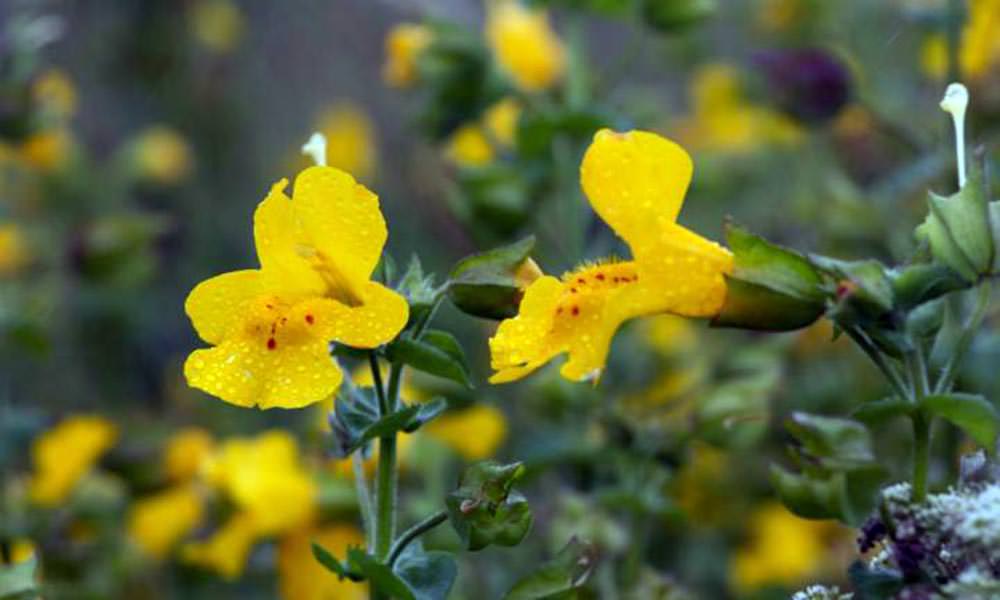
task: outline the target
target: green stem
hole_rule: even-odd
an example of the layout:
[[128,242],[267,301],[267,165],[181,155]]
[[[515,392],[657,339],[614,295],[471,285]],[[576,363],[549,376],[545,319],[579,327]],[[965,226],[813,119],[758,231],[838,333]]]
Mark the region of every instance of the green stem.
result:
[[[394,432],[379,438],[379,452],[376,475],[375,547],[375,557],[382,562],[387,558],[394,534],[396,490],[396,436]],[[383,383],[377,357],[375,352],[369,352],[369,359],[375,387],[379,402],[379,411],[380,417],[388,416],[395,408],[398,383],[394,392],[391,378],[388,395]],[[397,371],[394,365],[393,374]]]
[[910,399],[912,394],[895,369],[887,362],[882,354],[869,339],[863,331],[855,327],[850,327],[845,329],[847,333],[858,346],[865,352],[886,378],[895,392],[903,399]]
[[913,482],[913,498],[915,502],[922,502],[926,499],[928,486],[928,477],[929,455],[931,436],[931,424],[922,411],[918,410],[914,415],[913,420],[914,447]]
[[934,388],[934,394],[940,394],[949,391],[956,375],[956,370],[959,363],[971,344],[975,335],[983,321],[989,308],[991,292],[991,282],[987,280],[980,283],[976,304],[973,313],[964,327],[957,343],[942,371]]
[[421,535],[431,530],[444,522],[448,517],[447,512],[442,510],[430,516],[419,522],[403,533],[400,537],[393,545],[388,558],[387,564],[391,568],[408,545]]

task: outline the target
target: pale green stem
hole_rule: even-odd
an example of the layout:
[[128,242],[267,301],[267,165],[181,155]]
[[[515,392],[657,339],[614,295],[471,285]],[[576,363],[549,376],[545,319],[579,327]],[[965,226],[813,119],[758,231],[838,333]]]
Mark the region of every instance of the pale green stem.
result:
[[448,518],[447,511],[440,511],[419,522],[402,534],[398,540],[394,543],[388,558],[387,564],[391,568],[408,545],[421,535],[431,530],[444,522]]
[[970,346],[976,333],[981,325],[989,308],[991,292],[991,281],[983,281],[979,287],[976,303],[973,313],[964,327],[957,343],[943,369],[934,388],[934,394],[940,394],[949,391],[954,380],[958,364]]

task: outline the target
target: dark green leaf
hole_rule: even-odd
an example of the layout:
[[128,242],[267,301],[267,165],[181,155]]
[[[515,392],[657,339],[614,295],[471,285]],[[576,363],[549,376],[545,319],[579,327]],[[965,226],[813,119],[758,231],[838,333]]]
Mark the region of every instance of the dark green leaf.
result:
[[771,465],[771,481],[783,504],[796,514],[803,517],[812,519],[841,518],[843,514],[842,499],[846,491],[844,474],[836,474],[825,478],[811,477],[789,471],[777,465]]
[[311,547],[314,558],[329,571],[335,574],[341,579],[350,577],[345,567],[328,551],[316,542],[312,542]]
[[455,267],[452,271],[448,288],[449,297],[456,306],[465,313],[486,318],[501,319],[516,315],[522,292],[521,287],[516,277],[517,270],[528,258],[535,245],[535,237],[528,237],[513,244],[464,258]]
[[411,433],[417,430],[425,424],[441,415],[448,407],[448,402],[443,398],[435,398],[428,402],[419,404],[418,409],[404,429],[407,433]]
[[915,264],[891,273],[892,284],[897,303],[902,309],[907,310],[951,292],[967,287],[967,283],[953,270],[941,264]]
[[357,548],[350,548],[348,552],[348,563],[352,569],[364,575],[371,586],[380,592],[396,600],[416,600],[415,596],[405,582],[399,577],[386,565],[379,562],[362,550]]
[[984,396],[968,394],[953,393],[945,395],[933,395],[925,397],[921,404],[922,408],[932,414],[944,418],[960,428],[979,444],[991,449],[997,437],[998,425],[998,414],[996,408]]
[[394,570],[396,576],[404,582],[412,593],[415,600],[445,600],[450,592],[457,576],[457,567],[453,557],[449,553],[436,551],[432,552],[425,552],[420,542],[416,541],[407,547],[395,563]]
[[463,352],[457,341],[451,334],[441,331],[427,331],[419,340],[400,338],[391,343],[386,350],[388,359],[394,363],[402,362],[418,370],[454,381],[471,388],[470,379]]
[[861,424],[847,419],[819,416],[795,411],[785,423],[788,429],[802,445],[802,450],[828,468],[838,470],[845,470],[870,465],[874,460],[870,432]]
[[878,400],[864,403],[852,411],[851,417],[869,424],[877,424],[899,416],[907,416],[911,414],[915,408],[913,404],[907,400],[894,396]]
[[511,487],[523,475],[524,467],[519,463],[505,465],[492,461],[483,461],[470,466],[464,472],[459,488],[449,494],[446,500],[450,521],[467,549],[475,551],[492,544],[504,546],[517,545],[527,535],[532,523],[532,515],[526,499]]
[[649,26],[658,31],[665,33],[676,33],[684,30],[714,15],[717,10],[717,0],[641,0],[643,18]]
[[539,600],[556,598],[583,586],[589,577],[596,563],[596,550],[590,543],[573,538],[555,557],[533,573],[519,580],[503,598],[503,600]]

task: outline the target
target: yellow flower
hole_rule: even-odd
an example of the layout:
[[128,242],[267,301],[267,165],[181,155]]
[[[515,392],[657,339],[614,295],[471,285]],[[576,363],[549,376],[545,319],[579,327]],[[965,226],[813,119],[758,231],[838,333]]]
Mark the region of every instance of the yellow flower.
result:
[[185,562],[215,571],[227,579],[235,579],[243,572],[249,553],[257,537],[257,532],[253,520],[247,515],[238,513],[234,515],[220,528],[204,541],[187,543],[182,549],[181,558]]
[[224,53],[233,49],[239,42],[245,28],[245,19],[237,5],[230,0],[200,0],[191,7],[189,16],[191,29],[196,39],[207,48],[215,52]]
[[431,30],[425,26],[411,23],[405,23],[394,26],[387,36],[385,42],[386,62],[383,68],[383,78],[388,85],[400,88],[407,87],[413,84],[417,78],[416,62],[419,55],[431,44],[433,37]]
[[178,543],[195,529],[201,521],[203,513],[202,501],[194,485],[184,484],[137,500],[132,506],[128,518],[128,534],[145,553],[154,558],[164,559]]
[[455,131],[446,144],[446,156],[457,165],[464,166],[482,166],[491,162],[494,157],[494,151],[484,131],[480,126],[473,124],[467,124]]
[[732,271],[732,256],[727,250],[675,223],[694,169],[690,157],[680,146],[655,134],[638,131],[623,134],[604,129],[597,133],[582,162],[580,182],[594,210],[630,246],[633,261],[612,260],[583,266],[559,279],[551,276],[539,277],[527,288],[517,317],[503,321],[490,343],[494,384],[522,378],[561,353],[569,353],[569,358],[560,373],[569,380],[596,379],[602,371],[611,340],[620,325],[631,318],[662,313],[696,317],[714,316],[722,307],[727,291],[723,274]]
[[230,272],[202,282],[189,294],[185,308],[201,338],[216,347],[194,351],[184,365],[189,384],[239,406],[299,408],[322,400],[336,391],[343,373],[329,355],[329,341],[370,349],[393,339],[408,321],[408,304],[401,295],[369,279],[380,258],[388,234],[377,196],[344,172],[333,167],[306,168],[296,179],[293,202],[284,192],[288,180],[277,182],[255,212],[255,238],[261,269]]
[[74,114],[77,106],[77,93],[72,81],[65,72],[59,69],[48,69],[35,80],[32,86],[32,92],[35,100],[44,112],[61,119],[66,119]]
[[61,127],[57,127],[44,130],[33,134],[21,143],[18,153],[21,160],[28,165],[44,172],[52,171],[63,165],[68,158],[73,145],[73,138],[68,129]]
[[77,484],[91,469],[105,451],[112,446],[117,436],[116,426],[105,419],[95,416],[75,416],[67,418],[35,440],[32,446],[32,457],[35,471],[30,481],[30,496],[36,504],[47,507],[53,507],[67,500]]
[[9,563],[5,563],[0,558],[0,567],[6,564],[13,565],[21,563],[31,559],[36,554],[36,546],[28,539],[19,538],[14,540],[10,545],[10,559]]
[[359,547],[364,545],[363,534],[354,527],[347,525],[332,525],[320,529],[304,531],[284,537],[278,547],[277,564],[280,594],[284,600],[363,600],[368,597],[367,586],[347,580],[341,580],[318,563],[313,557],[311,549],[312,542],[316,542],[338,557],[344,557],[349,546]]
[[[997,32],[1000,27],[1000,0],[970,0],[968,7],[968,17],[961,35],[961,45],[958,59],[963,78],[978,79],[989,73],[992,68],[1000,64],[1000,36]],[[927,74],[939,79],[945,77],[947,70],[947,44],[944,34],[933,34],[925,40],[921,58],[922,67]]]
[[423,429],[430,436],[442,442],[453,449],[470,462],[491,457],[506,437],[507,423],[503,413],[492,405],[478,404],[469,408],[453,413],[446,414],[427,424]]
[[815,575],[823,566],[827,553],[827,541],[836,530],[831,524],[797,517],[780,504],[775,502],[763,506],[749,517],[749,542],[737,551],[732,561],[731,570],[732,581],[737,589],[745,592],[771,584],[795,586]]
[[665,356],[673,356],[693,349],[697,341],[697,335],[694,327],[689,320],[673,315],[665,314],[649,319],[645,324],[644,333],[646,342],[650,347],[658,351]]
[[376,155],[375,137],[374,128],[368,116],[357,106],[347,103],[341,103],[330,107],[323,112],[318,120],[316,129],[326,137],[326,155],[327,165],[346,171],[363,180],[368,179],[374,174]]
[[174,434],[168,442],[164,451],[163,462],[164,472],[171,481],[178,482],[188,481],[198,474],[202,464],[210,457],[214,446],[212,436],[205,430],[195,427],[190,427],[181,430]]
[[191,151],[186,140],[176,131],[166,126],[158,125],[149,128],[139,134],[133,142],[135,164],[139,175],[161,184],[173,184],[187,177],[192,169]]
[[516,140],[517,126],[522,110],[521,104],[515,99],[511,97],[507,97],[494,104],[485,111],[483,121],[486,130],[494,141],[503,147],[512,147]]
[[737,72],[729,65],[713,64],[701,68],[694,76],[691,86],[691,98],[694,108],[693,114],[681,120],[677,125],[679,139],[693,149],[709,151],[748,152],[760,147],[762,143],[790,144],[802,138],[799,128],[790,120],[776,112],[747,103],[743,97]]
[[0,223],[0,278],[7,277],[17,274],[30,260],[30,255],[24,235],[19,226],[13,223]]
[[311,475],[301,463],[296,441],[287,431],[273,430],[251,439],[237,438],[226,440],[206,466],[205,473],[208,481],[224,490],[236,506],[250,521],[256,534],[271,535],[296,529],[311,522],[317,507],[318,488]]
[[565,67],[565,51],[561,41],[551,28],[546,12],[529,10],[517,0],[498,0],[491,5],[487,15],[486,38],[498,63],[511,77],[517,86],[526,91],[539,91],[549,87],[561,78]]

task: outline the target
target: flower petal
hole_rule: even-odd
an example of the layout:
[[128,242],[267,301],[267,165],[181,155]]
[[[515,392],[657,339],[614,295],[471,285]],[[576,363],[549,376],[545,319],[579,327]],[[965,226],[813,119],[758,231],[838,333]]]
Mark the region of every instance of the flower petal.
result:
[[328,344],[320,339],[300,344],[282,344],[271,349],[253,339],[240,337],[227,340],[214,348],[197,350],[191,354],[185,364],[184,371],[189,384],[233,404],[246,407],[274,408],[300,408],[320,401],[336,391],[342,379],[342,373],[328,353]]
[[498,372],[490,378],[491,383],[502,383],[520,379],[536,369],[562,351],[562,347],[554,344],[551,336],[554,316],[559,301],[565,290],[564,284],[553,276],[541,276],[526,288],[517,317],[503,321],[489,342],[492,368]]
[[319,295],[325,290],[326,284],[299,250],[305,235],[292,206],[292,202],[283,191],[287,184],[287,179],[284,179],[273,185],[268,195],[258,206],[254,214],[254,235],[258,258],[265,275],[276,280],[282,290],[287,293],[293,290],[307,294]]
[[379,260],[387,238],[386,224],[380,210],[378,197],[362,185],[356,183],[351,175],[335,168],[316,166],[307,169],[298,175],[295,182],[293,208],[310,243],[322,256],[322,260],[337,271],[354,293],[359,291],[368,280]]
[[632,131],[622,134],[605,129],[597,132],[581,163],[581,184],[594,210],[634,251],[660,235],[661,218],[673,223],[679,214],[693,171],[693,163],[685,150],[674,142],[655,134],[642,131]]
[[202,282],[195,287],[188,296],[185,303],[185,310],[202,340],[214,344],[220,343],[229,332],[239,325],[243,316],[249,309],[251,302],[265,292],[265,286],[259,270],[242,270],[222,274]]
[[392,340],[406,324],[409,317],[409,306],[405,298],[396,292],[376,282],[368,281],[361,290],[362,304],[353,308],[338,303],[340,312],[333,316],[334,321],[331,326],[331,338],[335,341],[352,347],[363,348],[373,348]]

